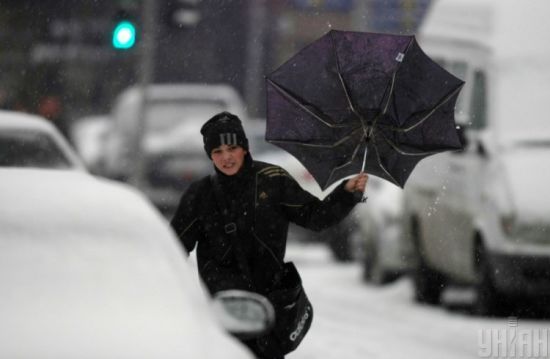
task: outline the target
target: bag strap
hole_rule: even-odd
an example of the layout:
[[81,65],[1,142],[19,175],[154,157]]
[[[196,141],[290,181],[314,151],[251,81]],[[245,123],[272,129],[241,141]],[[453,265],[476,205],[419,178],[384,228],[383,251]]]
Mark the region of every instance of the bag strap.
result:
[[237,226],[235,221],[230,217],[230,210],[218,179],[216,175],[212,174],[210,178],[216,200],[224,221],[224,232],[230,239],[233,246],[235,255],[238,265],[249,281],[252,286],[251,271],[247,261],[240,241],[237,235]]

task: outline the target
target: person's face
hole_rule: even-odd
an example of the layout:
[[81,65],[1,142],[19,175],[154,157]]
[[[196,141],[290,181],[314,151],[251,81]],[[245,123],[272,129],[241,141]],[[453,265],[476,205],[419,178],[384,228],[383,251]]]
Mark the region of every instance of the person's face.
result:
[[233,145],[222,145],[215,148],[211,152],[211,157],[214,164],[217,169],[227,176],[231,176],[236,174],[241,168],[244,162],[245,155],[248,154],[246,150],[239,146]]

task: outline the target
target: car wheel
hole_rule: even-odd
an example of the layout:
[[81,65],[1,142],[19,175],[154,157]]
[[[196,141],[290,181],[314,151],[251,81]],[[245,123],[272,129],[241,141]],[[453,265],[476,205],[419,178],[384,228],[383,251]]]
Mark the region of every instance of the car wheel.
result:
[[334,257],[338,262],[346,262],[350,261],[354,258],[351,253],[349,239],[347,234],[344,230],[340,225],[336,225],[324,231],[322,235],[326,238],[328,237],[327,241]]
[[363,277],[365,281],[378,285],[386,284],[391,281],[391,276],[385,269],[382,264],[380,260],[378,247],[375,241],[371,239],[366,241],[364,258],[363,261]]
[[478,279],[475,286],[476,297],[473,310],[475,314],[483,316],[495,316],[500,315],[505,311],[506,302],[503,298],[503,295],[498,292],[494,284],[491,265],[488,259],[487,251],[483,245],[480,242],[476,247],[476,261],[478,273]]
[[442,275],[429,267],[424,258],[421,247],[420,232],[418,225],[413,225],[412,231],[413,241],[415,249],[416,260],[416,264],[412,275],[414,287],[414,298],[416,302],[426,304],[436,305],[440,303],[441,299],[441,295],[445,284]]
[[419,265],[414,270],[413,276],[415,295],[415,299],[418,303],[422,303],[436,305],[440,303],[441,293],[444,287],[444,283],[439,274],[427,266],[421,258]]
[[371,239],[365,238],[364,250],[364,254],[362,262],[363,266],[363,278],[366,282],[370,282],[372,279],[372,271],[373,263],[375,260],[376,254],[374,253],[376,249]]

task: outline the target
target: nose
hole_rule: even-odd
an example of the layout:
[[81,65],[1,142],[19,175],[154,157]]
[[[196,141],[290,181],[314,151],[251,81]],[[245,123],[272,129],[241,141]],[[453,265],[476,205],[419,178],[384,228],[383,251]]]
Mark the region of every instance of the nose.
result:
[[231,153],[228,151],[223,151],[222,154],[222,158],[225,160],[229,160],[231,157]]

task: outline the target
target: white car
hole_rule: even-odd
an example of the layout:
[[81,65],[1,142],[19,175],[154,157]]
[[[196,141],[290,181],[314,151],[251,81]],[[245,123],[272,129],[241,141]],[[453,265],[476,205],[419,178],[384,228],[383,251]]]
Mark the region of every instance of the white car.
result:
[[222,358],[241,359],[254,358],[248,350],[221,327],[213,313],[207,297],[181,246],[166,221],[141,194],[126,185],[94,177],[84,172],[19,168],[0,168],[0,293],[0,358],[51,358],[62,359],[85,358]]
[[85,167],[80,159],[68,142],[51,122],[42,117],[19,112],[0,110],[0,167],[27,167],[69,169],[79,171],[85,171]]
[[397,278],[401,275],[407,273],[411,266],[411,243],[403,232],[402,220],[403,210],[403,190],[394,184],[375,176],[369,176],[367,191],[368,199],[366,203],[361,203],[356,206],[350,216],[356,224],[355,231],[352,235],[354,246],[358,252],[358,258],[362,263],[364,271],[364,279],[375,284],[383,284]]
[[546,105],[550,95],[550,71],[546,65],[550,57],[550,2],[543,0],[524,2],[509,0],[442,0],[434,2],[421,28],[419,40],[424,50],[444,67],[466,81],[456,106],[456,119],[463,125],[464,151],[439,154],[425,159],[416,167],[405,188],[405,223],[410,231],[417,256],[414,278],[416,299],[421,302],[438,303],[445,284],[471,285],[476,291],[475,311],[490,315],[520,303],[523,296],[550,296],[550,203],[545,193],[550,177],[550,130]]
[[[247,119],[243,102],[237,91],[228,85],[222,84],[203,84],[175,83],[173,84],[151,84],[146,89],[146,104],[143,103],[143,94],[139,87],[131,87],[123,91],[116,99],[110,115],[112,123],[107,138],[105,165],[105,175],[111,178],[135,183],[157,207],[167,212],[175,209],[182,194],[191,182],[209,174],[213,167],[204,152],[200,128],[210,117],[222,111],[229,111],[239,116],[245,124]],[[142,157],[136,157],[139,151]],[[139,125],[143,120],[143,128]],[[136,143],[141,140],[140,146]]]
[[108,115],[92,115],[77,119],[71,124],[70,137],[74,145],[75,149],[84,162],[90,172],[98,174],[104,173],[106,142],[107,137],[110,130],[111,121]]

